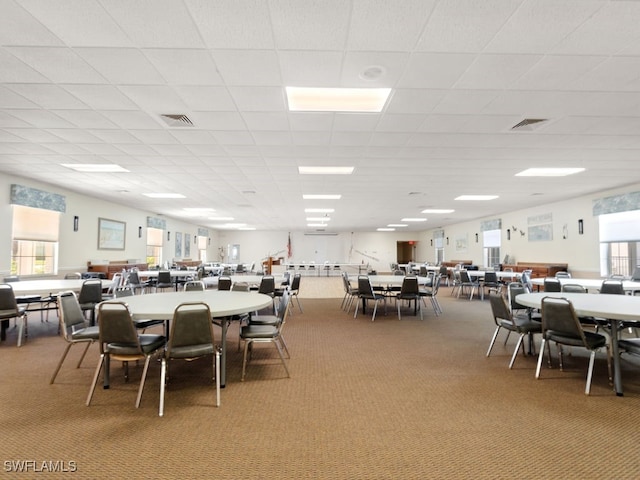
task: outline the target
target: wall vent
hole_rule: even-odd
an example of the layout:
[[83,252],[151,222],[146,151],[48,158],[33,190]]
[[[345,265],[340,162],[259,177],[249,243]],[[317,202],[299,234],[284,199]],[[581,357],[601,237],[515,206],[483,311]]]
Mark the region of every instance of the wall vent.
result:
[[192,127],[193,125],[192,121],[184,114],[161,114],[160,117],[164,122],[166,124],[170,127]]

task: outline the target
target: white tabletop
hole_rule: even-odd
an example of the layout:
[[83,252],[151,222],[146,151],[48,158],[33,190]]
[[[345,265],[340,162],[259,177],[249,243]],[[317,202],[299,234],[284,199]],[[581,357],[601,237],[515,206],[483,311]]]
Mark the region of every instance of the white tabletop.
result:
[[[400,275],[368,275],[369,278],[372,285],[382,285],[401,286],[405,277],[406,276]],[[431,277],[416,276],[419,284],[425,285],[431,283]],[[349,280],[357,281],[357,278],[352,278]]]
[[212,316],[217,317],[229,316],[259,310],[272,304],[272,297],[252,292],[244,292],[209,290],[204,291],[172,292],[138,295],[126,297],[120,300],[125,302],[128,306],[132,316],[139,319],[149,318],[160,319],[172,319],[175,308],[180,304],[186,302],[203,302],[208,303]]
[[[94,279],[44,279],[42,280],[22,280],[10,283],[16,295],[44,295],[53,294],[65,291],[72,291],[79,292],[83,283],[87,280],[96,280]],[[101,279],[103,289],[111,286],[113,282],[111,280]]]
[[[568,284],[577,284],[582,286],[589,290],[600,290],[602,283],[605,279],[591,279],[569,278],[559,278],[561,285]],[[626,280],[622,282],[624,291],[640,291],[640,282],[628,281]],[[543,287],[545,278],[537,278],[531,279],[531,284]]]
[[[515,272],[495,271],[496,275],[498,279],[513,278],[519,278],[522,274],[519,272]],[[484,278],[486,271],[482,270],[467,270],[468,275],[471,277],[475,277]]]
[[158,277],[160,271],[168,271],[172,278],[178,277],[182,277],[193,276],[197,272],[194,270],[151,270],[147,271],[137,271],[139,277],[143,277],[147,278],[154,277]]
[[[245,282],[251,285],[260,285],[262,278],[266,275],[232,275],[230,276],[232,283]],[[217,287],[219,277],[206,277],[202,279],[202,280],[208,288],[211,287]],[[273,275],[275,283],[277,285],[284,280],[283,275]]]
[[623,395],[620,367],[619,363],[620,357],[618,351],[617,335],[619,330],[618,321],[625,321],[640,322],[640,296],[607,294],[569,293],[563,292],[541,292],[537,293],[521,294],[516,296],[517,303],[531,308],[540,308],[543,297],[565,298],[572,303],[577,316],[604,318],[612,321],[611,332],[613,337],[611,344],[614,372],[614,391],[619,396]]

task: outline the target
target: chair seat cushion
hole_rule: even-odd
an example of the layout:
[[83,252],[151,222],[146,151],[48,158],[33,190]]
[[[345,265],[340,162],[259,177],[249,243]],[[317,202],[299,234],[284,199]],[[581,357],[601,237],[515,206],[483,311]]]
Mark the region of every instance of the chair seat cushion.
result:
[[[165,337],[161,335],[149,334],[139,334],[139,340],[142,351],[147,354],[161,347],[165,344]],[[116,355],[135,355],[139,353],[136,345],[116,343],[110,343],[104,348],[108,353]]]
[[[567,345],[574,346],[584,346],[582,339],[578,336],[573,336],[563,332],[559,332],[551,330],[547,330],[545,334],[547,339],[553,341]],[[593,350],[605,346],[607,342],[605,337],[602,335],[585,331],[584,333],[588,348]]]
[[514,321],[516,325],[518,331],[522,333],[542,333],[542,327],[541,322],[534,320],[529,319],[528,315],[519,315],[514,317]]
[[265,338],[271,338],[277,335],[278,330],[275,326],[261,325],[250,325],[242,327],[241,332],[241,337],[246,339]]
[[74,331],[70,337],[74,340],[81,340],[90,339],[97,340],[99,337],[99,326],[91,326],[78,330]]
[[274,315],[256,315],[251,317],[249,323],[253,325],[277,325],[280,321],[278,317]]
[[210,343],[206,344],[192,345],[187,346],[177,347],[171,347],[170,358],[194,358],[215,353],[214,346]]
[[10,319],[16,317],[21,316],[25,314],[26,310],[24,307],[18,307],[18,309],[6,309],[0,310],[0,319]]

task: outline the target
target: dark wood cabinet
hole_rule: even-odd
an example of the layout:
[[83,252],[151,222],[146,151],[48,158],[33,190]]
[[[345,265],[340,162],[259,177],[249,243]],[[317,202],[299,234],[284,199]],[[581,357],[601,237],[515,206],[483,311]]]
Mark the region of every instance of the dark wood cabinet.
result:
[[112,278],[114,273],[122,272],[122,270],[129,270],[133,268],[143,271],[148,270],[148,266],[146,263],[142,264],[124,263],[119,262],[117,263],[102,264],[98,265],[93,265],[89,262],[87,266],[87,271],[91,273],[96,273],[101,272],[105,274],[108,279]]
[[510,268],[512,268],[514,272],[521,272],[525,270],[531,270],[532,272],[531,278],[537,278],[554,277],[557,272],[562,271],[568,271],[568,264],[564,263],[554,263],[532,262],[518,262],[515,264],[503,264],[502,267],[503,270]]

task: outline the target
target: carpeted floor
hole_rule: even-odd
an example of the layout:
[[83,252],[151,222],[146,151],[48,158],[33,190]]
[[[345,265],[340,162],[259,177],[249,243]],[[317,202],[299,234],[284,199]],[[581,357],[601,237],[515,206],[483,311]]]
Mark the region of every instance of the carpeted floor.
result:
[[[111,390],[97,389],[91,407],[84,406],[97,356],[97,346],[92,346],[81,369],[74,369],[81,349],[74,347],[54,386],[47,383],[64,347],[55,323],[40,325],[38,316],[32,316],[29,341],[21,348],[15,348],[15,331],[10,330],[8,340],[0,345],[0,407],[2,478],[64,477],[102,479],[122,478],[195,479],[478,479],[520,478],[535,479],[640,479],[639,453],[640,431],[635,422],[640,406],[640,361],[623,359],[624,398],[615,397],[607,381],[604,354],[597,359],[591,397],[583,394],[588,357],[575,348],[564,371],[545,369],[540,380],[534,380],[535,358],[519,356],[512,371],[507,366],[515,339],[503,345],[501,336],[490,358],[484,357],[494,327],[488,302],[452,299],[446,287],[439,292],[444,314],[436,318],[428,307],[423,321],[406,311],[399,322],[393,304],[372,323],[369,316],[348,314],[339,309],[341,298],[301,298],[304,314],[295,309],[284,331],[292,356],[289,362],[291,377],[287,379],[273,348],[258,346],[244,382],[240,382],[241,355],[236,351],[237,326],[231,327],[227,385],[222,394],[222,406],[215,409],[209,362],[173,363],[166,395],[165,417],[158,418],[159,364],[153,361],[140,410],[133,407],[141,367],[132,367],[130,384],[124,383],[120,367],[114,364]],[[17,462],[32,460],[36,468],[77,468],[76,473],[16,472]]]

